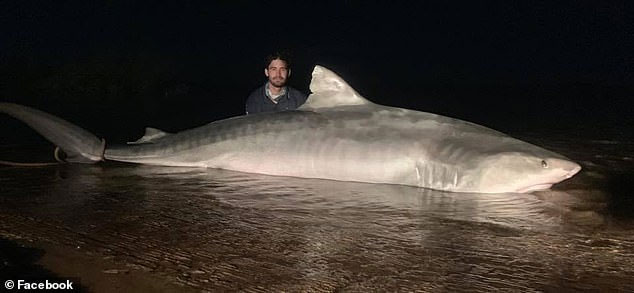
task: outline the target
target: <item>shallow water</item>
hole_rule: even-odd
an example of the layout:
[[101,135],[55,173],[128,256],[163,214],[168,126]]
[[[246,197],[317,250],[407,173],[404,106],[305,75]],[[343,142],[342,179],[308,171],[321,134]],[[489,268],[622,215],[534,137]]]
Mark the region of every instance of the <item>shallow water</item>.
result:
[[[44,243],[57,247],[77,250],[91,258],[113,260],[126,270],[141,271],[169,282],[196,289],[259,291],[467,291],[558,291],[563,290],[634,291],[634,204],[632,199],[634,143],[623,141],[556,139],[536,139],[528,135],[524,139],[564,154],[582,164],[582,172],[550,190],[531,194],[476,194],[439,192],[411,187],[269,176],[215,170],[106,163],[95,165],[63,165],[38,168],[0,167],[0,237],[22,243]],[[3,146],[0,158],[25,157],[40,149],[16,150],[16,146]]]

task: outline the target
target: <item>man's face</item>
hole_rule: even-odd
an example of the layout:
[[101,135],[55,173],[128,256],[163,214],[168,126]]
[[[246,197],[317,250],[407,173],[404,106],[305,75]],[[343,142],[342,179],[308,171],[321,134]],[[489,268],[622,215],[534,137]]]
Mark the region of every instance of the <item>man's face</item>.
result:
[[289,71],[287,67],[286,62],[279,59],[276,59],[271,61],[267,68],[265,70],[265,74],[268,78],[271,84],[276,87],[281,87],[285,85],[288,77]]

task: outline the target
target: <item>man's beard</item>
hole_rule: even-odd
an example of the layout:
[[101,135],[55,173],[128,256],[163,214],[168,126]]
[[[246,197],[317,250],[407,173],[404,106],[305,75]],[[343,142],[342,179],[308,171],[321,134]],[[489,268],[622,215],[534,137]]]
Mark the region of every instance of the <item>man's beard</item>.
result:
[[276,78],[278,79],[270,79],[269,81],[273,86],[278,87],[283,87],[285,85],[286,81],[287,80],[280,78]]

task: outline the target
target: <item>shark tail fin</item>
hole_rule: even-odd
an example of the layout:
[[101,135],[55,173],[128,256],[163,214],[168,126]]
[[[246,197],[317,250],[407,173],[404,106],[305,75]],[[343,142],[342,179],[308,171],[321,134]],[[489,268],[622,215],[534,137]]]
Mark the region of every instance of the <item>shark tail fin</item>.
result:
[[66,154],[64,161],[75,163],[95,163],[104,159],[105,144],[105,140],[98,138],[89,132],[71,123],[50,114],[25,106],[9,103],[0,103],[0,113],[4,113],[13,117],[25,123],[58,147]]

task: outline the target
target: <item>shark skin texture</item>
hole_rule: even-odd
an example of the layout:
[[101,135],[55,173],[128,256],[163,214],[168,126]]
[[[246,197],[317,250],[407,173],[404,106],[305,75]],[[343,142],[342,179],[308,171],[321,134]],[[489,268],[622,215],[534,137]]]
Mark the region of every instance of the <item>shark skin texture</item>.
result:
[[476,124],[436,114],[375,104],[360,95],[335,73],[321,66],[315,66],[310,87],[312,93],[300,108],[290,111],[239,116],[217,121],[195,128],[171,134],[149,127],[144,137],[127,145],[105,147],[105,141],[62,119],[29,107],[7,103],[0,103],[0,111],[23,121],[65,152],[69,162],[90,163],[106,160],[168,166],[215,168],[271,175],[376,183],[407,185],[450,192],[498,193],[514,192],[523,193],[546,189],[573,176],[582,169],[578,164],[561,155]]

